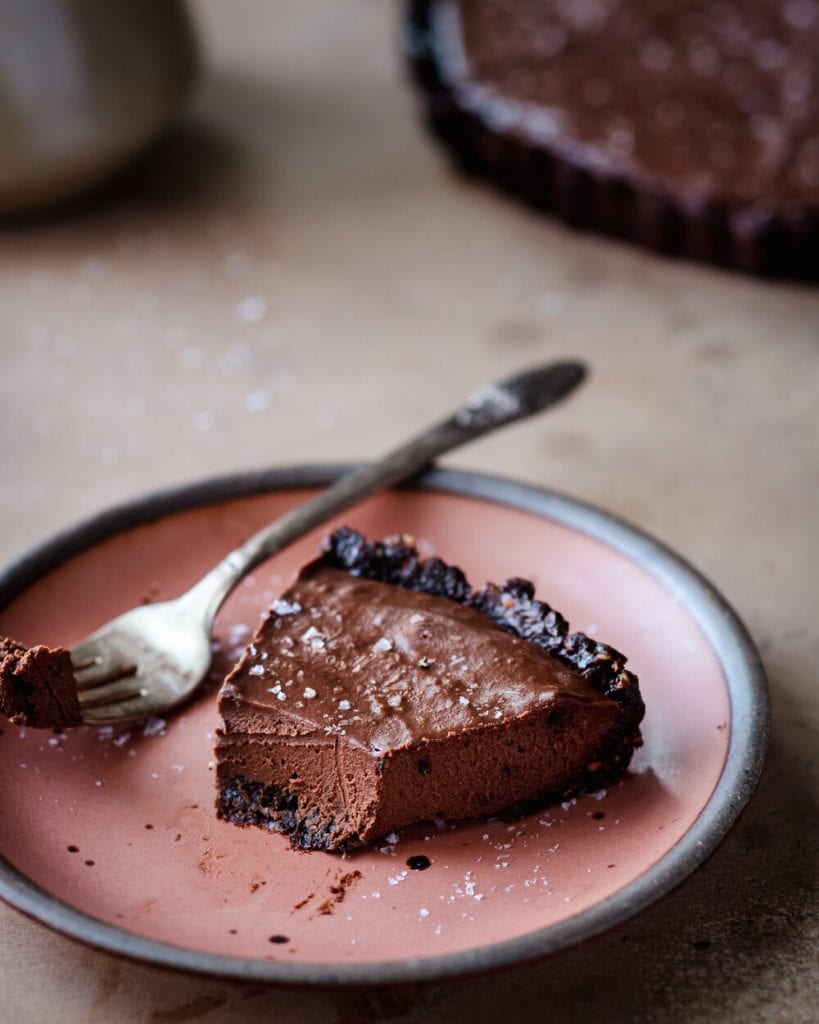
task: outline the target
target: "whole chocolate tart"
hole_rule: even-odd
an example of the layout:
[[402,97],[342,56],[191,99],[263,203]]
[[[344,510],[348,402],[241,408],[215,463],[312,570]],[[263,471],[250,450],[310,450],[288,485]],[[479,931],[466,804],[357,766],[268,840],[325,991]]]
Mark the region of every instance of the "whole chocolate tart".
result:
[[769,275],[819,280],[819,5],[811,0],[575,0],[412,0],[407,21],[409,58],[424,92],[428,122],[465,169],[485,175],[519,198],[572,224],[613,234],[663,251]]
[[289,834],[295,847],[340,851],[377,838],[418,820],[463,818],[497,812],[511,806],[538,805],[587,788],[599,788],[621,774],[641,741],[639,726],[644,710],[636,677],[624,668],[625,658],[614,649],[569,629],[561,615],[534,597],[532,584],[519,578],[473,591],[461,571],[434,558],[423,561],[405,537],[370,543],[357,532],[341,528],[329,537],[319,558],[302,569],[296,581],[274,605],[220,691],[219,706],[223,722],[216,743],[218,816],[239,825],[258,825]]

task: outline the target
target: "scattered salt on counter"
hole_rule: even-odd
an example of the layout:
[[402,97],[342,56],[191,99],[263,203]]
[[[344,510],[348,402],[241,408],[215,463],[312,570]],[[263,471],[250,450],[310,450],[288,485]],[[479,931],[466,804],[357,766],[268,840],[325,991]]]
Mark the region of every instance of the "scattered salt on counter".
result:
[[234,250],[225,254],[223,258],[223,265],[225,273],[231,277],[237,278],[242,277],[248,274],[252,268],[252,263],[248,255],[244,252],[240,250]]
[[262,389],[256,389],[247,393],[244,398],[243,403],[244,407],[247,411],[257,413],[266,411],[272,407],[272,397],[269,392]]
[[257,295],[255,296],[249,296],[240,301],[236,309],[238,319],[244,323],[250,324],[259,323],[266,317],[268,310],[268,305],[266,301],[263,297]]
[[226,374],[238,374],[251,363],[253,356],[253,351],[250,346],[243,342],[234,345],[221,356],[218,362],[218,368],[221,373]]
[[216,422],[215,416],[208,410],[202,410],[193,416],[192,423],[194,428],[200,432],[209,432],[214,429]]

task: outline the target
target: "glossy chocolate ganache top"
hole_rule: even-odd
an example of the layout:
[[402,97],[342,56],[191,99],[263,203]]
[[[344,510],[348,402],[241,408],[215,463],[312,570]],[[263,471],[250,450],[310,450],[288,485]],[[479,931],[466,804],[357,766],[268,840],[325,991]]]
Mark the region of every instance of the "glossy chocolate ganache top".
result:
[[320,564],[309,568],[273,609],[227,683],[222,697],[239,704],[252,716],[253,731],[281,734],[336,733],[375,752],[400,747],[420,738],[435,739],[522,715],[560,693],[582,701],[606,701],[592,683],[528,641],[508,634],[479,611],[440,597],[349,574]]
[[438,64],[461,104],[501,131],[516,133],[569,155],[575,164],[621,172],[684,190],[694,199],[701,197],[759,203],[766,208],[819,202],[819,4],[813,0],[684,0],[429,0]]

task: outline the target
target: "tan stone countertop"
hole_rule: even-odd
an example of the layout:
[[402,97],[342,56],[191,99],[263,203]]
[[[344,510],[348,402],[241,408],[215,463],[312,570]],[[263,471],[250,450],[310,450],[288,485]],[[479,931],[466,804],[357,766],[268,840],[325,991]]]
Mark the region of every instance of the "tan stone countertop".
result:
[[199,0],[194,5],[208,59],[207,77],[182,127],[118,188],[80,210],[0,234],[0,297],[4,356],[0,384],[0,560],[7,561],[46,536],[99,509],[162,487],[246,468],[368,457],[453,406],[471,387],[531,363],[572,354],[590,363],[592,379],[562,410],[457,452],[445,462],[555,487],[634,522],[683,554],[722,590],[750,628],[766,663],[773,699],[773,736],[762,784],[734,831],[703,869],[658,905],[615,931],[551,959],[492,976],[437,986],[351,993],[277,990],[179,975],[98,954],[0,905],[0,1022],[332,1021],[497,1021],[804,1022],[816,1020],[816,848],[819,454],[819,292],[684,264],[565,229],[457,176],[425,133],[399,51],[400,5],[369,0],[280,2]]

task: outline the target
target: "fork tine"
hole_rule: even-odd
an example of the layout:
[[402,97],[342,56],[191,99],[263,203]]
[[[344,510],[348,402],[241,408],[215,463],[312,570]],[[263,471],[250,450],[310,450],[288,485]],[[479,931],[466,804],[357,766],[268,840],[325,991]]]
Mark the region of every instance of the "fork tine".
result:
[[96,725],[128,718],[143,718],[156,710],[147,704],[145,697],[139,695],[117,703],[112,703],[96,707],[83,708],[82,716],[85,724]]
[[77,689],[81,692],[135,673],[137,668],[135,663],[118,655],[114,652],[104,652],[91,659],[88,654],[83,655],[74,648],[71,653]]
[[101,660],[100,643],[93,637],[89,637],[79,642],[71,648],[71,656],[76,671],[91,665],[97,664]]
[[144,688],[139,678],[133,673],[127,676],[99,686],[86,689],[79,693],[79,702],[84,712],[91,708],[114,702],[121,702],[130,698],[139,696],[144,692]]

